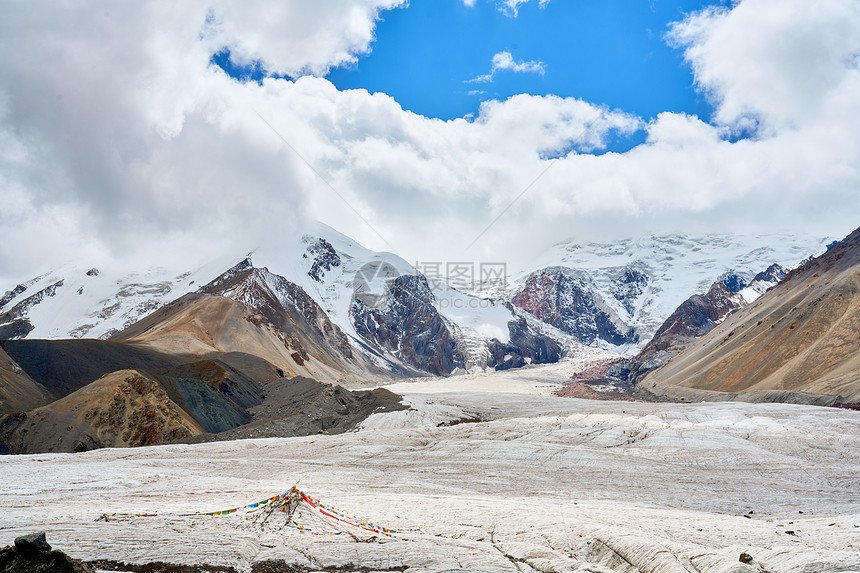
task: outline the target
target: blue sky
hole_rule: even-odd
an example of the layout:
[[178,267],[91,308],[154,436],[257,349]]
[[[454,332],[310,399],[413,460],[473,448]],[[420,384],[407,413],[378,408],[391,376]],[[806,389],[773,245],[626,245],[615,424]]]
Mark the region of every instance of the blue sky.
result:
[[[326,77],[339,89],[362,89],[389,94],[405,109],[427,117],[447,119],[477,115],[482,100],[502,100],[519,93],[572,97],[639,116],[647,121],[666,111],[694,115],[708,121],[713,109],[705,96],[695,88],[692,71],[683,58],[683,51],[671,46],[665,37],[671,23],[714,3],[697,0],[557,0],[547,3],[527,2],[519,7],[516,18],[492,0],[478,0],[470,7],[461,0],[411,0],[408,7],[383,12],[369,53],[360,56],[355,63],[334,67]],[[259,63],[243,67],[231,62],[229,50],[215,54],[212,60],[234,78],[259,81],[267,74]],[[647,134],[642,130],[630,135],[608,134],[606,151],[623,152],[643,142]],[[525,68],[521,71],[501,70],[491,74],[494,55],[508,53],[512,62]]]
[[[360,88],[390,94],[406,109],[430,117],[449,119],[476,113],[482,99],[504,99],[518,93],[572,97],[626,111],[648,119],[663,111],[686,112],[707,119],[712,111],[705,98],[694,90],[691,69],[683,61],[683,52],[669,46],[664,38],[669,24],[711,3],[691,0],[554,0],[540,8],[535,1],[522,5],[516,18],[503,14],[491,0],[479,0],[470,8],[458,0],[412,0],[408,8],[383,12],[371,53],[361,57],[355,65],[333,69],[327,77],[340,89]],[[492,82],[468,82],[475,77],[489,73],[494,54],[507,50],[515,61],[543,62],[545,74],[505,71],[495,74]]]

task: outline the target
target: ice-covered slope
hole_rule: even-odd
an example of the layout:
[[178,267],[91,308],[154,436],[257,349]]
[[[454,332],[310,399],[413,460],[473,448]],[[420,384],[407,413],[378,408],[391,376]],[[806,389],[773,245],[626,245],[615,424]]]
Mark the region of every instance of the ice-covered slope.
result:
[[98,268],[83,264],[70,264],[13,287],[0,300],[0,338],[60,339],[65,338],[106,338],[180,296],[194,291],[242,258],[239,254],[204,264],[194,270],[178,273],[156,267],[128,272],[124,269]]
[[[491,375],[479,383],[462,376],[410,385],[425,394],[406,395],[414,408],[370,417],[361,431],[337,435],[152,447],[133,450],[106,449],[75,455],[48,454],[0,458],[4,487],[0,488],[0,546],[21,535],[44,529],[51,544],[81,560],[107,559],[137,565],[161,561],[203,570],[231,567],[238,571],[275,570],[274,562],[299,571],[446,573],[582,572],[605,573],[834,573],[860,570],[860,518],[856,485],[860,479],[860,418],[850,411],[778,404],[665,404],[587,401],[536,395],[535,382],[516,378],[539,371],[535,369]],[[295,484],[310,495],[345,512],[399,532],[411,541],[399,541],[343,523],[300,517],[299,525],[339,535],[313,535],[285,525],[285,516],[273,515],[264,526],[244,512],[217,516],[183,516],[178,514],[234,508],[287,490]],[[104,521],[97,517],[116,512],[173,514]],[[541,367],[554,372],[561,364]]]
[[[610,318],[617,328],[602,338],[594,328],[594,343],[632,353],[641,348],[680,304],[693,294],[705,293],[714,282],[732,272],[748,283],[762,270],[774,263],[790,269],[809,257],[823,252],[832,238],[815,237],[798,234],[694,235],[670,234],[610,242],[568,242],[557,244],[537,258],[529,268],[515,275],[509,285],[508,296],[512,298],[521,293],[540,273],[559,272],[575,280],[565,282],[582,287],[582,293],[552,292],[562,302],[566,299],[574,301],[593,298],[596,319]],[[635,341],[618,343],[617,333],[625,334],[632,328]]]
[[[401,276],[416,276],[420,274],[413,266],[395,253],[371,251],[325,224],[317,223],[315,227],[303,237],[302,250],[286,255],[281,248],[263,247],[254,252],[252,256],[255,266],[263,266],[301,286],[326,312],[334,323],[351,336],[361,338],[355,327],[351,308],[356,290],[380,297],[376,302],[383,307],[389,294],[386,282]],[[464,337],[485,340],[491,338],[509,341],[508,323],[515,318],[513,311],[502,302],[460,292],[439,281],[429,280],[427,284],[434,298],[433,305],[446,320],[457,327]]]
[[[0,338],[106,338],[126,329],[170,303],[195,292],[240,264],[248,264],[263,283],[250,290],[276,293],[286,283],[294,292],[287,298],[312,300],[324,313],[314,312],[313,321],[332,322],[346,337],[353,349],[385,370],[413,375],[419,373],[448,374],[455,370],[556,359],[557,352],[545,352],[544,348],[573,343],[568,337],[534,321],[523,322],[514,308],[504,301],[486,299],[457,291],[436,281],[428,281],[407,262],[393,253],[371,251],[323,224],[316,224],[299,240],[293,242],[275,241],[262,245],[251,253],[232,253],[189,272],[173,273],[160,268],[124,273],[117,269],[95,269],[85,265],[69,265],[12,288],[0,300]],[[238,291],[214,293],[254,308],[255,302]]]
[[661,326],[647,344],[631,362],[630,380],[635,381],[667,362],[710,331],[732,313],[753,303],[769,289],[775,286],[787,275],[787,271],[776,263],[756,275],[749,284],[735,274],[729,275],[714,283],[706,294],[694,294],[680,305]]
[[[353,348],[383,368],[447,374],[453,371],[550,361],[584,343],[633,354],[642,348],[674,310],[692,294],[704,293],[711,284],[730,272],[746,282],[773,262],[788,268],[821,251],[828,240],[794,235],[704,236],[665,235],[608,243],[563,243],[551,248],[511,281],[505,298],[494,299],[461,292],[435,280],[428,280],[397,254],[371,251],[324,224],[316,224],[299,240],[288,242],[273,240],[250,253],[225,253],[221,259],[182,273],[153,268],[131,272],[73,264],[16,286],[0,298],[0,338],[107,338],[167,304],[197,290],[248,257],[253,267],[289,281],[308,295],[346,336]],[[751,301],[762,289],[746,289],[741,296]]]
[[479,297],[458,291],[439,281],[428,280],[402,258],[392,253],[371,251],[326,225],[319,224],[302,239],[302,249],[285,257],[283,249],[261,248],[252,254],[254,266],[264,266],[301,286],[361,350],[379,357],[380,366],[392,360],[405,366],[437,374],[447,374],[453,370],[492,367],[492,340],[511,345],[529,362],[540,359],[518,333],[524,329],[534,336],[556,340],[570,346],[577,344],[567,336],[531,322],[524,327],[517,325],[520,321],[517,311],[504,301]]

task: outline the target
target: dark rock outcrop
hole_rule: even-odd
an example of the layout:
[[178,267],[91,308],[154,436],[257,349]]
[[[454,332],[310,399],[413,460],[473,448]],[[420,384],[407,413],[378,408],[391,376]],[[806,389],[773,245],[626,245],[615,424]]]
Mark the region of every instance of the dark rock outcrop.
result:
[[487,343],[490,354],[487,365],[497,370],[504,370],[521,367],[527,364],[540,364],[557,362],[561,356],[562,350],[557,341],[544,335],[533,333],[524,318],[519,319],[508,323],[510,338],[510,343],[503,343],[496,339],[492,339]]
[[[513,304],[549,324],[571,335],[584,344],[592,345],[600,339],[615,345],[621,345],[636,341],[636,336],[632,330],[622,331],[613,321],[611,316],[599,306],[594,294],[583,280],[569,275],[561,270],[545,270],[533,274],[527,281],[523,289],[512,298]],[[637,289],[641,279],[631,272],[632,288]]]
[[262,403],[248,410],[253,421],[242,426],[216,434],[204,434],[186,441],[193,443],[253,438],[285,437],[321,434],[339,434],[350,430],[373,413],[405,409],[400,396],[381,388],[368,391],[351,391],[337,385],[326,384],[304,377],[297,377],[290,379],[282,379],[265,385],[265,398]]
[[672,357],[681,352],[696,340],[712,330],[729,313],[741,307],[741,303],[727,287],[724,281],[713,283],[707,294],[692,296],[679,306],[661,326],[653,337],[633,360],[631,366],[631,380],[635,381],[667,362]]
[[[57,289],[63,286],[64,280],[59,280],[23,300],[2,314],[0,314],[0,339],[23,338],[34,328],[27,318],[27,314],[32,307],[38,304],[46,298],[55,296]],[[18,290],[23,285],[19,285],[3,297],[9,302],[17,295],[12,295],[17,291],[19,295],[24,290]]]
[[180,366],[156,375],[170,399],[194,418],[206,432],[217,433],[249,423],[253,419],[247,410],[262,403],[264,394],[261,385],[224,363],[216,360],[206,360]]
[[20,552],[49,551],[53,550],[47,542],[45,532],[40,532],[19,537],[14,540],[14,545]]
[[752,284],[757,282],[762,283],[778,283],[788,274],[787,270],[778,264],[774,263],[765,270],[756,275],[751,283]]
[[307,254],[302,255],[306,257],[309,255],[313,258],[313,262],[307,274],[318,282],[321,282],[326,272],[341,265],[341,259],[332,245],[323,238],[319,238],[307,247]]
[[4,324],[0,325],[0,340],[15,339],[25,338],[35,327],[25,318],[16,318]]
[[80,561],[73,559],[61,551],[52,550],[45,538],[45,532],[16,538],[15,545],[0,550],[0,570],[4,573],[92,573],[93,569]]
[[25,291],[29,287],[24,284],[18,284],[12,289],[6,292],[0,299],[0,308],[4,307],[16,297]]
[[353,299],[350,311],[356,331],[362,337],[382,350],[391,352],[406,364],[435,375],[448,375],[455,369],[464,365],[463,357],[458,353],[454,339],[444,320],[433,303],[434,298],[424,275],[402,275],[392,280],[383,306],[379,308],[368,306],[358,298]]
[[720,281],[730,293],[737,293],[747,286],[748,284],[744,278],[735,273],[731,272],[724,275],[720,280]]
[[269,272],[265,268],[261,270],[267,282],[276,294],[281,294],[279,300],[288,301],[327,344],[338,351],[345,358],[353,358],[352,348],[346,336],[336,324],[332,323],[325,311],[300,287],[284,278]]

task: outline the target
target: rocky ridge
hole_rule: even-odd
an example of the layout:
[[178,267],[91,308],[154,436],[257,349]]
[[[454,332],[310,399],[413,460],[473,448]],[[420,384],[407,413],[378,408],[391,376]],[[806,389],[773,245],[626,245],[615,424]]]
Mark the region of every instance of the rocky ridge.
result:
[[750,304],[785,277],[788,272],[777,264],[773,264],[764,271],[757,274],[749,284],[741,277],[734,273],[727,273],[704,294],[696,294],[690,297],[676,309],[657,331],[654,336],[631,362],[630,380],[634,382],[639,380],[649,372],[661,366],[713,329],[730,314]]
[[860,325],[860,228],[820,256],[791,271],[781,281],[752,304],[731,314],[695,344],[643,379],[639,384],[652,391],[671,394],[681,393],[703,399],[725,399],[726,395],[740,396],[758,394],[770,400],[801,400],[796,394],[802,394],[805,401],[854,403],[860,399],[860,382],[856,374],[860,366],[860,339],[856,336]]

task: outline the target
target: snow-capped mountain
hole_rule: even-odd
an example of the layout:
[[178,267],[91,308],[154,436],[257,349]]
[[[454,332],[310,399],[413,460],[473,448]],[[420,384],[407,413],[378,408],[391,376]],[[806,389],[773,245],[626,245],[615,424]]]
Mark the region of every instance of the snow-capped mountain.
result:
[[[255,265],[264,265],[274,273],[287,277],[311,296],[343,331],[359,351],[374,357],[379,365],[389,368],[392,361],[404,368],[437,374],[448,374],[454,371],[490,367],[505,367],[506,363],[554,362],[561,355],[561,344],[578,345],[562,333],[550,333],[551,329],[536,321],[523,324],[519,311],[504,301],[485,298],[461,292],[440,281],[430,281],[403,259],[392,253],[371,251],[327,226],[319,224],[315,231],[302,237],[302,255],[285,258],[278,252],[260,250],[251,255]],[[558,348],[555,355],[540,350],[538,340]],[[499,345],[507,345],[509,351],[499,354]]]
[[[372,251],[325,225],[319,224],[294,244],[270,243],[250,253],[232,253],[192,271],[173,273],[159,268],[125,274],[113,269],[71,265],[16,286],[0,298],[0,338],[110,338],[161,308],[192,293],[212,294],[212,281],[229,279],[229,272],[255,270],[240,283],[217,293],[258,311],[268,297],[294,320],[307,322],[311,332],[371,362],[376,368],[401,374],[441,374],[486,367],[501,369],[532,363],[551,362],[585,344],[630,353],[638,351],[680,304],[693,293],[704,293],[715,280],[731,281],[747,303],[766,289],[764,278],[751,286],[745,284],[771,262],[789,267],[822,250],[828,239],[793,236],[659,236],[609,243],[566,243],[557,245],[536,260],[532,269],[519,273],[510,284],[506,298],[486,298],[457,290],[440,281],[427,279],[402,258],[392,253]],[[278,331],[287,352],[284,368],[301,367],[291,355],[303,344]],[[213,350],[209,342],[184,340],[185,351]],[[282,359],[281,352],[272,350],[266,360]],[[344,369],[337,356],[330,373]],[[352,359],[344,349],[338,356]]]
[[[266,317],[265,358],[287,371],[315,375],[318,371],[305,371],[303,347],[312,339],[339,350],[336,357],[324,350],[318,354],[328,359],[324,379],[337,379],[336,372],[367,373],[367,364],[356,366],[351,352],[385,371],[408,375],[427,374],[446,375],[458,370],[518,365],[557,360],[571,338],[538,321],[522,318],[522,312],[505,302],[465,294],[437,281],[430,282],[403,259],[391,253],[371,251],[321,223],[296,244],[268,244],[248,254],[237,254],[175,276],[155,268],[127,275],[72,265],[17,286],[4,295],[0,309],[0,338],[110,338],[143,342],[170,352],[228,352],[244,348],[250,334],[246,332],[242,340],[212,334],[175,308],[144,321],[146,328],[135,326],[145,317],[177,301],[219,316],[248,314],[219,306],[217,310],[189,297],[194,294],[228,298]],[[160,319],[170,325],[153,323]]]
[[[568,242],[557,244],[542,255],[527,269],[515,275],[510,282],[507,295],[513,303],[585,343],[632,354],[643,347],[678,306],[692,294],[705,294],[714,282],[733,275],[746,286],[764,268],[774,263],[785,268],[792,268],[808,257],[823,252],[831,239],[792,234],[770,235],[683,235],[673,234],[610,242]],[[751,288],[742,294],[748,302],[761,293]]]
[[130,273],[110,268],[70,264],[18,285],[6,292],[0,299],[0,339],[19,338],[46,339],[79,338],[107,338],[167,303],[195,290],[235,262],[228,257],[193,270],[176,274],[162,268],[151,268]]
[[635,381],[640,379],[648,373],[661,366],[712,330],[732,313],[753,303],[769,289],[776,286],[789,272],[778,264],[774,264],[757,274],[749,284],[742,278],[735,274],[729,274],[713,284],[707,293],[693,295],[685,301],[670,315],[636,357],[631,360],[630,371],[630,380]]
[[751,399],[771,401],[793,401],[826,405],[837,403],[854,403],[860,400],[860,338],[856,335],[860,319],[860,228],[823,253],[792,271],[754,303],[730,314],[694,344],[640,381],[641,385],[656,393],[699,399]]

